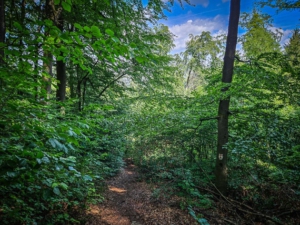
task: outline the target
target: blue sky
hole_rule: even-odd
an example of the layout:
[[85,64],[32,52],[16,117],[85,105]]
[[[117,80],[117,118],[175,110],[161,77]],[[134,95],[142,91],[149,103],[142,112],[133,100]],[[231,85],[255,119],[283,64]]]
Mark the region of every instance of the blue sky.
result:
[[[189,34],[193,34],[195,35],[199,34],[203,31],[209,31],[214,35],[228,32],[227,31],[228,20],[230,4],[230,0],[189,0],[196,6],[191,6],[185,3],[183,9],[177,1],[175,3],[170,12],[164,12],[168,18],[167,20],[161,20],[160,22],[168,26],[171,32],[176,35],[175,40],[176,47],[174,48],[173,53],[177,53],[184,50],[185,44],[188,39]],[[272,16],[273,20],[273,27],[280,30],[283,34],[281,44],[287,43],[293,29],[300,26],[300,15],[299,10],[289,11],[284,11],[277,13],[276,9],[273,9],[269,7],[266,7],[260,10]],[[251,12],[253,9],[255,0],[241,0],[241,12]],[[244,30],[240,29],[240,34],[242,34]]]

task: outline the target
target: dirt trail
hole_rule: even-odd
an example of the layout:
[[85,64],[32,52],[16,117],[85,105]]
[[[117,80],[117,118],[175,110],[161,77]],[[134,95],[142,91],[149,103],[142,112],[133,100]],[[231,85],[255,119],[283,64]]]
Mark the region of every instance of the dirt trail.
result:
[[162,225],[199,225],[187,212],[180,209],[179,206],[179,199],[175,197],[167,200],[161,201],[152,197],[152,192],[149,184],[138,180],[138,174],[134,165],[129,162],[125,168],[120,171],[119,175],[108,181],[107,180],[108,189],[105,194],[105,202],[98,205],[93,205],[88,212],[89,216],[89,220],[85,225]]

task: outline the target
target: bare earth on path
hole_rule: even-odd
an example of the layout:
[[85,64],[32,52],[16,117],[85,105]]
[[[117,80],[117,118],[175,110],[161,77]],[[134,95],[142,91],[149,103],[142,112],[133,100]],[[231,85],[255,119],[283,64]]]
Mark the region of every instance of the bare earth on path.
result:
[[117,176],[107,181],[108,189],[104,195],[106,201],[97,205],[92,205],[87,213],[89,216],[89,220],[85,225],[155,225],[199,225],[188,213],[187,211],[184,211],[179,208],[179,199],[173,198],[169,199],[166,201],[160,201],[152,197],[152,192],[149,184],[143,181],[139,181],[137,172],[134,165],[129,162],[126,168],[122,169]]

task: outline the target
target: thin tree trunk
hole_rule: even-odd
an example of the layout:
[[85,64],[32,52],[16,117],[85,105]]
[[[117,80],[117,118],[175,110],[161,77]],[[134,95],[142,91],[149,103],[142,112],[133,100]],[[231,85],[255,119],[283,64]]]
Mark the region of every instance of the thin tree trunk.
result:
[[87,79],[85,78],[83,82],[83,89],[82,104],[82,110],[83,110],[85,106],[85,102],[86,90]]
[[44,52],[44,58],[47,60],[43,62],[44,71],[46,72],[47,76],[43,76],[43,81],[45,82],[44,87],[44,88],[46,92],[46,98],[49,99],[50,99],[50,95],[52,90],[51,89],[51,77],[53,77],[52,64],[53,66],[53,57],[51,53],[49,52]]
[[[5,43],[5,34],[6,30],[5,23],[5,0],[0,0],[0,43]],[[0,47],[0,67],[4,66],[4,47]],[[5,133],[5,124],[0,124],[0,136],[4,135]],[[0,87],[1,89],[3,85],[4,87],[4,83],[2,79],[0,77]]]
[[56,93],[56,97],[58,101],[65,101],[66,91],[66,67],[65,62],[64,62],[61,60],[58,61],[57,62],[56,68],[57,78],[58,82],[59,82],[57,86],[58,86]]
[[[66,66],[64,61],[62,60],[58,60],[56,64],[56,70],[58,83],[58,87],[56,93],[56,97],[58,101],[65,101],[66,91],[66,84],[67,80],[66,75]],[[64,21],[62,17],[62,14],[60,14],[60,17],[58,21],[58,27],[63,33],[63,29]],[[62,52],[61,54],[63,54]]]
[[81,105],[82,101],[81,92],[81,83],[79,80],[77,84],[77,89],[78,103],[78,110],[80,113],[82,106]]
[[[227,187],[228,183],[227,178],[228,177],[227,170],[227,164],[228,150],[225,146],[228,142],[228,138],[229,134],[228,129],[228,120],[229,110],[230,96],[225,99],[221,99],[219,103],[218,116],[218,135],[217,152],[215,172],[216,176],[216,186],[223,194],[227,194]],[[240,11],[240,0],[231,0],[230,10],[230,14],[228,32],[226,45],[226,49],[224,59],[223,71],[222,82],[225,84],[229,84],[232,82],[234,62],[235,52],[236,47],[238,30],[238,26]],[[225,92],[229,89],[227,87],[221,90]]]
[[[45,59],[43,63],[43,68],[47,75],[43,77],[44,84],[43,87],[46,92],[46,99],[50,99],[51,91],[51,85],[53,74],[52,68],[53,64],[53,55],[49,52],[44,50],[44,57]],[[45,7],[45,18],[53,21],[53,17],[52,14],[53,14],[51,5],[53,4],[52,0],[46,0]],[[49,35],[47,31],[45,34],[46,38]]]
[[[5,23],[5,0],[0,0],[0,43],[5,43],[5,34],[6,30]],[[0,49],[0,65],[4,63],[4,49],[2,46]]]

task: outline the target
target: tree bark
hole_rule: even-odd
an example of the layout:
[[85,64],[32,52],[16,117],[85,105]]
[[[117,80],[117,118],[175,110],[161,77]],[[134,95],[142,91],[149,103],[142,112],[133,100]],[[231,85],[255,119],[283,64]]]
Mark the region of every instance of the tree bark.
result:
[[[228,142],[228,138],[229,134],[228,129],[228,121],[229,109],[230,97],[226,97],[225,99],[221,99],[219,103],[218,116],[218,137],[217,152],[215,172],[216,176],[216,186],[224,195],[227,194],[227,188],[228,184],[227,177],[228,177],[227,170],[227,164],[228,150],[225,146]],[[234,62],[235,52],[237,42],[238,26],[239,19],[240,13],[240,0],[231,0],[230,10],[230,14],[228,32],[224,60],[222,80],[223,84],[229,84],[232,82]],[[226,92],[229,87],[227,87],[222,89],[222,92]]]
[[56,68],[57,78],[58,82],[59,82],[57,86],[58,86],[56,93],[56,97],[58,101],[65,101],[66,91],[66,80],[67,82],[66,75],[66,66],[64,61],[60,60],[58,61],[57,62]]
[[[66,65],[64,61],[62,60],[58,60],[56,64],[56,70],[58,83],[58,87],[56,93],[56,97],[57,101],[65,101],[66,93],[66,84],[67,80],[66,73]],[[59,17],[57,26],[63,33],[64,21],[62,16],[62,12]],[[63,54],[62,52],[61,55]]]
[[81,83],[82,82],[78,81],[77,86],[77,90],[78,104],[78,111],[80,112],[82,108],[81,103],[82,105],[82,101],[81,97],[82,99],[81,94]]
[[[5,34],[6,30],[5,21],[5,0],[0,0],[0,43],[5,43]],[[0,65],[4,63],[4,47],[0,47]]]
[[[47,75],[42,77],[44,82],[43,87],[46,92],[46,99],[50,99],[51,91],[51,86],[53,74],[52,68],[53,64],[53,56],[50,51],[48,51],[44,50],[44,55],[45,61],[44,59],[43,66],[44,70]],[[45,18],[53,21],[53,13],[51,5],[53,5],[53,0],[46,0],[45,7]],[[50,34],[47,32],[45,32],[45,35],[46,37]]]
[[44,87],[44,88],[46,92],[46,98],[49,99],[50,99],[51,89],[51,84],[52,80],[51,77],[53,77],[52,67],[53,63],[53,58],[51,53],[49,52],[44,52],[44,56],[45,60],[43,63],[44,71],[45,71],[47,75],[45,76],[43,76],[43,81],[45,82]]

